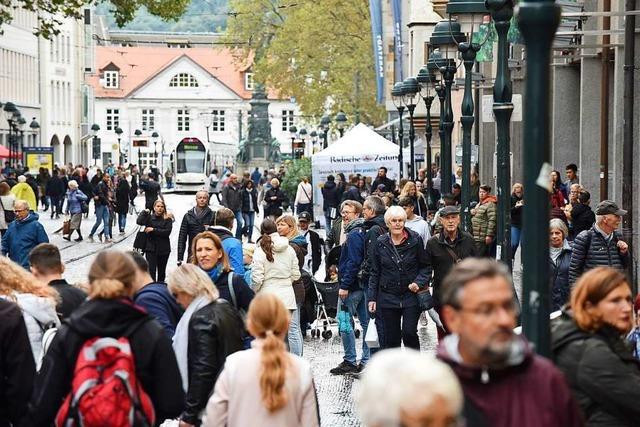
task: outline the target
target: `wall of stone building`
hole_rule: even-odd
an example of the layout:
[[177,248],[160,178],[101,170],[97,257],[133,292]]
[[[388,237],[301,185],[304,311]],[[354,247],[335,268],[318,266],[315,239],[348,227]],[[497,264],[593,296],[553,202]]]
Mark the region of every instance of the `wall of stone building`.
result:
[[578,64],[552,67],[551,72],[552,97],[551,116],[552,121],[551,138],[551,163],[555,169],[560,169],[571,163],[577,163],[579,159],[580,137],[580,101],[581,97],[580,82],[580,68]]

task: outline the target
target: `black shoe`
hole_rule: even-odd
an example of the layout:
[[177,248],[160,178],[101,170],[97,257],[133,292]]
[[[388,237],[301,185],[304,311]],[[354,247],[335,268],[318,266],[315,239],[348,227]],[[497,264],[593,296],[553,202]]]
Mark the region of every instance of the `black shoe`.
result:
[[80,242],[83,241],[83,238],[81,237],[79,237],[73,240],[76,242]]
[[70,236],[63,236],[63,239],[68,241],[72,240],[70,238]]
[[341,375],[358,373],[358,367],[355,365],[349,362],[343,360],[338,366],[330,370],[330,373],[334,375]]
[[365,369],[366,365],[367,364],[359,363],[357,366],[357,372],[360,373]]
[[103,238],[104,232],[100,232],[98,235],[100,242],[104,241],[103,240]]

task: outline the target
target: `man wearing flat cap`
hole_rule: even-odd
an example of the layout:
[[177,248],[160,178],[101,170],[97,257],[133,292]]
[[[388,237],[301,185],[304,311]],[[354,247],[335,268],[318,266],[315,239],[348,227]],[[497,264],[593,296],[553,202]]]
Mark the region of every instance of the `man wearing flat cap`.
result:
[[[441,304],[440,296],[441,290],[441,283],[453,266],[465,258],[478,256],[477,254],[473,236],[459,228],[460,222],[460,211],[458,206],[446,206],[439,211],[439,219],[442,225],[442,231],[432,237],[428,240],[426,249],[431,263],[430,267],[433,272],[433,276],[431,284],[436,311],[440,314]],[[439,339],[444,335],[439,327],[437,328]]]
[[578,278],[586,271],[595,267],[606,266],[621,270],[626,268],[629,256],[628,246],[626,242],[622,241],[618,228],[623,216],[627,214],[627,211],[620,209],[616,203],[610,200],[604,200],[598,204],[595,211],[596,221],[591,229],[580,232],[574,241],[569,272],[569,282],[572,286]]

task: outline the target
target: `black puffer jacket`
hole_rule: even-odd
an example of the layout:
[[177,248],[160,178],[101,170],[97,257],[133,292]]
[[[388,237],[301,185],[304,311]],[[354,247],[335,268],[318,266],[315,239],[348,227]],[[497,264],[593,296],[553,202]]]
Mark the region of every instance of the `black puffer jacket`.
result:
[[380,308],[390,308],[409,307],[418,305],[417,295],[407,288],[412,283],[416,283],[422,288],[428,286],[429,278],[428,271],[428,256],[421,237],[411,230],[404,228],[409,235],[400,245],[394,246],[389,233],[385,233],[377,239],[371,250],[370,274],[368,288],[369,301],[375,301]]
[[214,213],[209,207],[205,207],[203,216],[199,218],[196,214],[194,207],[185,214],[182,220],[179,233],[177,260],[181,262],[183,260],[185,249],[187,249],[188,259],[191,257],[191,243],[194,237],[205,230],[207,226],[213,224]]
[[565,313],[552,324],[552,349],[556,365],[563,371],[575,397],[582,409],[588,426],[609,427],[629,427],[638,425],[640,418],[640,366],[626,346],[619,332],[607,325],[593,334],[581,330],[569,315]]
[[22,421],[22,427],[47,427],[52,425],[55,416],[63,400],[70,391],[73,374],[78,354],[85,341],[94,337],[119,337],[128,336],[134,357],[137,377],[143,388],[151,398],[156,414],[157,425],[166,419],[177,417],[183,408],[184,396],[181,379],[171,341],[158,322],[128,299],[114,300],[95,299],[86,302],[73,312],[70,318],[64,321],[53,340],[44,360],[39,376],[37,377],[27,416]]
[[152,227],[153,231],[147,233],[146,244],[144,252],[152,252],[163,255],[171,252],[171,246],[170,237],[172,229],[173,219],[170,217],[165,219],[163,216],[158,216],[154,213],[152,215],[149,211],[145,210],[139,214],[136,223],[141,226]]
[[616,231],[608,243],[600,232],[596,231],[595,225],[590,229],[582,232],[574,239],[569,275],[569,282],[572,286],[580,276],[586,271],[599,266],[608,266],[620,270],[625,270],[628,260],[628,253],[625,255],[620,254],[617,244],[621,237]]
[[561,254],[560,254],[557,259],[555,264],[550,257],[549,262],[551,298],[551,310],[556,311],[562,308],[562,306],[568,302],[571,290],[568,277],[572,251],[571,246],[565,241]]
[[572,232],[573,236],[577,236],[579,234],[583,231],[588,230],[594,226],[595,220],[595,214],[589,205],[577,203],[578,204],[574,204],[571,212],[572,222]]
[[326,181],[324,185],[321,190],[323,198],[323,209],[324,211],[328,210],[332,208],[338,208],[340,201],[337,186],[334,181]]
[[188,357],[189,387],[186,398],[185,409],[181,417],[183,421],[192,424],[199,425],[199,417],[213,391],[216,380],[223,367],[227,356],[243,349],[242,336],[244,329],[243,322],[238,313],[228,302],[221,298],[195,311],[189,322]]
[[[430,264],[429,277],[433,271],[433,277],[431,285],[433,288],[433,297],[437,306],[439,305],[442,281],[456,263],[463,259],[477,255],[473,237],[468,233],[459,230],[456,239],[452,242],[445,238],[446,233],[442,232],[432,237],[428,240],[426,249],[430,260]],[[452,257],[448,250],[450,250],[457,256],[457,261]]]

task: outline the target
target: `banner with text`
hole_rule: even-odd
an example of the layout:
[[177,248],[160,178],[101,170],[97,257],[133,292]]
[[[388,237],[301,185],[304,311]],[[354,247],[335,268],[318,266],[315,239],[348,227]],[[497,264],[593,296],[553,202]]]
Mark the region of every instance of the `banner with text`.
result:
[[395,49],[394,62],[394,74],[396,83],[404,80],[403,73],[403,53],[402,30],[402,17],[401,0],[392,0],[392,5],[394,24],[394,45]]
[[374,64],[376,75],[376,101],[378,104],[382,104],[384,99],[384,51],[383,40],[382,13],[381,0],[369,0],[373,44],[374,56]]

